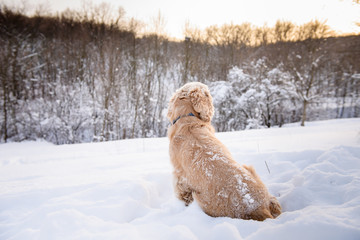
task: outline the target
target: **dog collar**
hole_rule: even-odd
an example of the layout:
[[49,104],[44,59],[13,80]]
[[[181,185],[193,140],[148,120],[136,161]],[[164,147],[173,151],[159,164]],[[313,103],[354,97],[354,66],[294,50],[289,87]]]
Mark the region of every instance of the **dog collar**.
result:
[[192,113],[190,113],[186,115],[182,115],[177,118],[174,120],[173,119],[172,125],[174,125],[181,117],[194,116],[196,116]]

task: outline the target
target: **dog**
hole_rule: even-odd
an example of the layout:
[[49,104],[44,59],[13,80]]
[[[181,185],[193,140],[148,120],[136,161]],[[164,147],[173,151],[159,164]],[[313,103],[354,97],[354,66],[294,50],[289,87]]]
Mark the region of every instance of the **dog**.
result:
[[170,159],[174,169],[173,173],[174,179],[174,189],[176,196],[188,206],[195,199],[203,211],[211,217],[226,217],[257,220],[262,221],[268,218],[275,218],[281,214],[281,207],[277,199],[270,194],[252,166],[241,165],[235,161],[229,151],[215,136],[215,130],[211,125],[214,109],[209,89],[206,85],[198,82],[192,82],[186,84],[175,92],[169,101],[167,117],[171,122],[168,132],[168,137],[170,141],[169,148]]

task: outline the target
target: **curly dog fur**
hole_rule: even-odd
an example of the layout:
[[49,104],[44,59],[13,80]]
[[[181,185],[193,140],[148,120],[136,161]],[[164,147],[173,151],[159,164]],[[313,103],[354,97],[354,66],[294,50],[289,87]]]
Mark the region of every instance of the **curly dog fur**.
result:
[[252,219],[261,221],[267,218],[274,218],[281,214],[281,206],[275,197],[270,195],[267,189],[256,173],[253,167],[239,164],[232,157],[229,151],[215,136],[215,130],[211,125],[214,109],[211,96],[208,87],[201,83],[196,82],[186,84],[175,92],[169,103],[167,118],[174,124],[168,130],[168,135],[170,142],[169,151],[172,164],[174,168],[174,187],[176,196],[188,205],[195,199],[206,214],[215,217],[221,217],[225,216],[233,218]]

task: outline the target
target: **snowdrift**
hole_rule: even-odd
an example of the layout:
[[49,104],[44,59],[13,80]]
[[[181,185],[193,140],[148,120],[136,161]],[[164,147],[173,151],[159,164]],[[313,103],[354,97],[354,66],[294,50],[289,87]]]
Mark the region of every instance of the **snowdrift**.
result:
[[112,142],[56,146],[45,142],[8,143],[0,145],[0,239],[173,239],[356,239],[360,239],[360,119],[344,119],[309,123],[304,128],[294,124],[280,128],[243,131],[217,134],[220,139],[230,150],[237,162],[253,165],[271,193],[278,198],[283,208],[283,214],[276,219],[269,219],[263,222],[226,218],[213,218],[208,216],[194,203],[187,207],[173,196],[171,168],[168,155],[168,142],[167,138],[126,140]]

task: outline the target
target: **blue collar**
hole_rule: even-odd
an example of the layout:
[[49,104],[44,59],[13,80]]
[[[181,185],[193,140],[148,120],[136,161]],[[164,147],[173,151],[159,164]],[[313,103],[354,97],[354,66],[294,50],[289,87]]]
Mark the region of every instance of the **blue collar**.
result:
[[173,119],[172,125],[174,125],[181,117],[194,116],[196,116],[192,113],[188,113],[190,114],[180,116],[174,120]]

